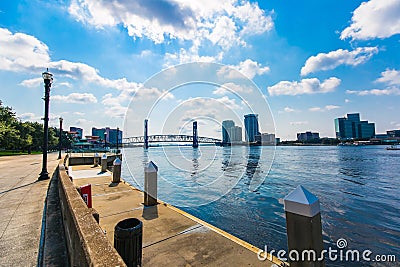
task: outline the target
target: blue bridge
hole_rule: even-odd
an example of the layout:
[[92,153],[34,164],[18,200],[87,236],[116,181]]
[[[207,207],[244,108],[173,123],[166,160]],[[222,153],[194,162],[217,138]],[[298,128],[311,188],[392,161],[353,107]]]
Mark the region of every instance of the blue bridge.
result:
[[178,142],[187,143],[191,143],[194,148],[198,147],[199,143],[212,143],[216,144],[222,141],[219,139],[207,137],[202,137],[198,136],[197,131],[197,123],[195,120],[193,123],[193,135],[174,135],[170,134],[166,135],[148,135],[148,120],[144,120],[144,136],[139,136],[124,138],[124,143],[129,145],[130,144],[138,144],[142,143],[144,148],[148,148],[150,142],[157,143],[173,143]]

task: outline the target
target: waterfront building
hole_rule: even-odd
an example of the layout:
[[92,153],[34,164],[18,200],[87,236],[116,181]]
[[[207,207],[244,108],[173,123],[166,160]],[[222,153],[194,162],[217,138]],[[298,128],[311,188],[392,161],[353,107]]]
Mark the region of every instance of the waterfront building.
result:
[[238,143],[242,142],[242,127],[236,126],[234,126],[230,128],[229,133],[230,142],[233,144],[234,143]]
[[226,120],[222,122],[222,143],[225,144],[230,144],[231,140],[230,139],[230,134],[231,128],[235,126],[235,125],[234,121],[230,120]]
[[276,141],[275,134],[263,133],[260,134],[255,136],[255,138],[256,142],[261,144],[264,145],[276,145]]
[[72,126],[71,125],[70,130],[69,132],[75,136],[73,137],[79,138],[77,139],[82,139],[83,137],[83,129],[78,127],[74,127]]
[[112,145],[116,145],[118,139],[118,143],[121,144],[122,142],[122,137],[123,133],[121,130],[113,129],[108,127],[104,128],[97,128],[93,127],[92,130],[92,136],[98,136],[100,140],[104,141],[106,138],[106,142]]
[[334,122],[335,122],[335,130],[337,138],[342,140],[351,139],[367,139],[371,138],[375,136],[375,124],[367,121],[360,121],[360,113],[355,113],[351,114],[347,114],[347,117],[340,118],[336,118]]
[[320,139],[319,133],[318,132],[314,132],[314,133],[310,131],[306,131],[308,132],[301,133],[297,133],[297,141],[308,141]]
[[258,114],[248,114],[244,116],[245,132],[245,136],[246,142],[255,142],[255,136],[260,134],[259,129],[258,118]]
[[387,136],[390,137],[400,137],[400,130],[391,130],[387,131]]

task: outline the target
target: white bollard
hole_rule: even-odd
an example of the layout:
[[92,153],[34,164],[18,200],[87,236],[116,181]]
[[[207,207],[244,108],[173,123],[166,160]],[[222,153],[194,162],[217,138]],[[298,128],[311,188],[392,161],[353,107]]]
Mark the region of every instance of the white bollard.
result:
[[99,163],[99,160],[100,158],[98,153],[95,153],[94,156],[94,167],[98,167]]
[[101,158],[101,172],[106,172],[107,170],[107,155],[105,154],[103,154]]
[[157,205],[157,177],[158,167],[151,161],[150,161],[144,170],[145,174],[144,183],[144,205],[146,206],[150,206]]
[[121,167],[122,161],[117,157],[113,162],[113,175],[112,182],[114,183],[118,183],[120,182],[121,172]]
[[[321,257],[323,246],[321,219],[319,199],[317,197],[300,185],[284,198],[284,206],[286,217],[286,222],[288,246],[289,252],[296,256],[299,255],[299,259],[290,262],[290,267],[321,267],[325,266],[325,261]],[[315,252],[315,258],[309,258],[309,251]],[[303,258],[303,256],[307,256],[307,258]]]

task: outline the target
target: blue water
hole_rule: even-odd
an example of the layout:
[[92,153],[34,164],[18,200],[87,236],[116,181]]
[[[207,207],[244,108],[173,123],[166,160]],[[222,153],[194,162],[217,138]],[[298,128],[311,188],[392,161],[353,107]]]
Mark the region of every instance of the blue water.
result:
[[[143,188],[143,168],[150,159],[159,166],[159,198],[188,212],[260,248],[287,249],[284,209],[281,199],[300,184],[320,198],[323,231],[325,247],[336,248],[336,241],[340,238],[347,239],[348,249],[370,250],[375,254],[396,255],[396,259],[400,259],[400,220],[399,216],[400,194],[400,151],[387,151],[381,146],[347,147],[256,147],[225,147],[201,146],[198,150],[188,147],[153,147],[146,151],[142,148],[126,148],[124,152],[126,166],[123,169],[123,178],[138,187]],[[329,263],[328,266],[398,266],[395,264],[380,264],[352,263]]]

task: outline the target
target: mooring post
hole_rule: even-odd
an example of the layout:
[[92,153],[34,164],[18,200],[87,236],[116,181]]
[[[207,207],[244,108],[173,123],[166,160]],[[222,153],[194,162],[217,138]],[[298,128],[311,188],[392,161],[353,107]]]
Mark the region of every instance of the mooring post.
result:
[[150,161],[144,170],[145,174],[144,185],[144,205],[147,206],[152,206],[157,204],[157,177],[158,167],[151,161]]
[[284,198],[284,207],[286,216],[286,220],[288,247],[288,259],[289,257],[291,267],[325,267],[325,261],[321,257],[323,246],[321,219],[319,199],[317,197],[300,185]]
[[117,156],[116,158],[113,162],[113,175],[112,182],[114,183],[118,183],[120,182],[121,172],[121,168],[122,162]]
[[98,167],[99,162],[99,158],[100,158],[98,153],[95,153],[94,156],[94,167]]
[[106,172],[107,170],[107,155],[104,153],[101,158],[101,172]]

